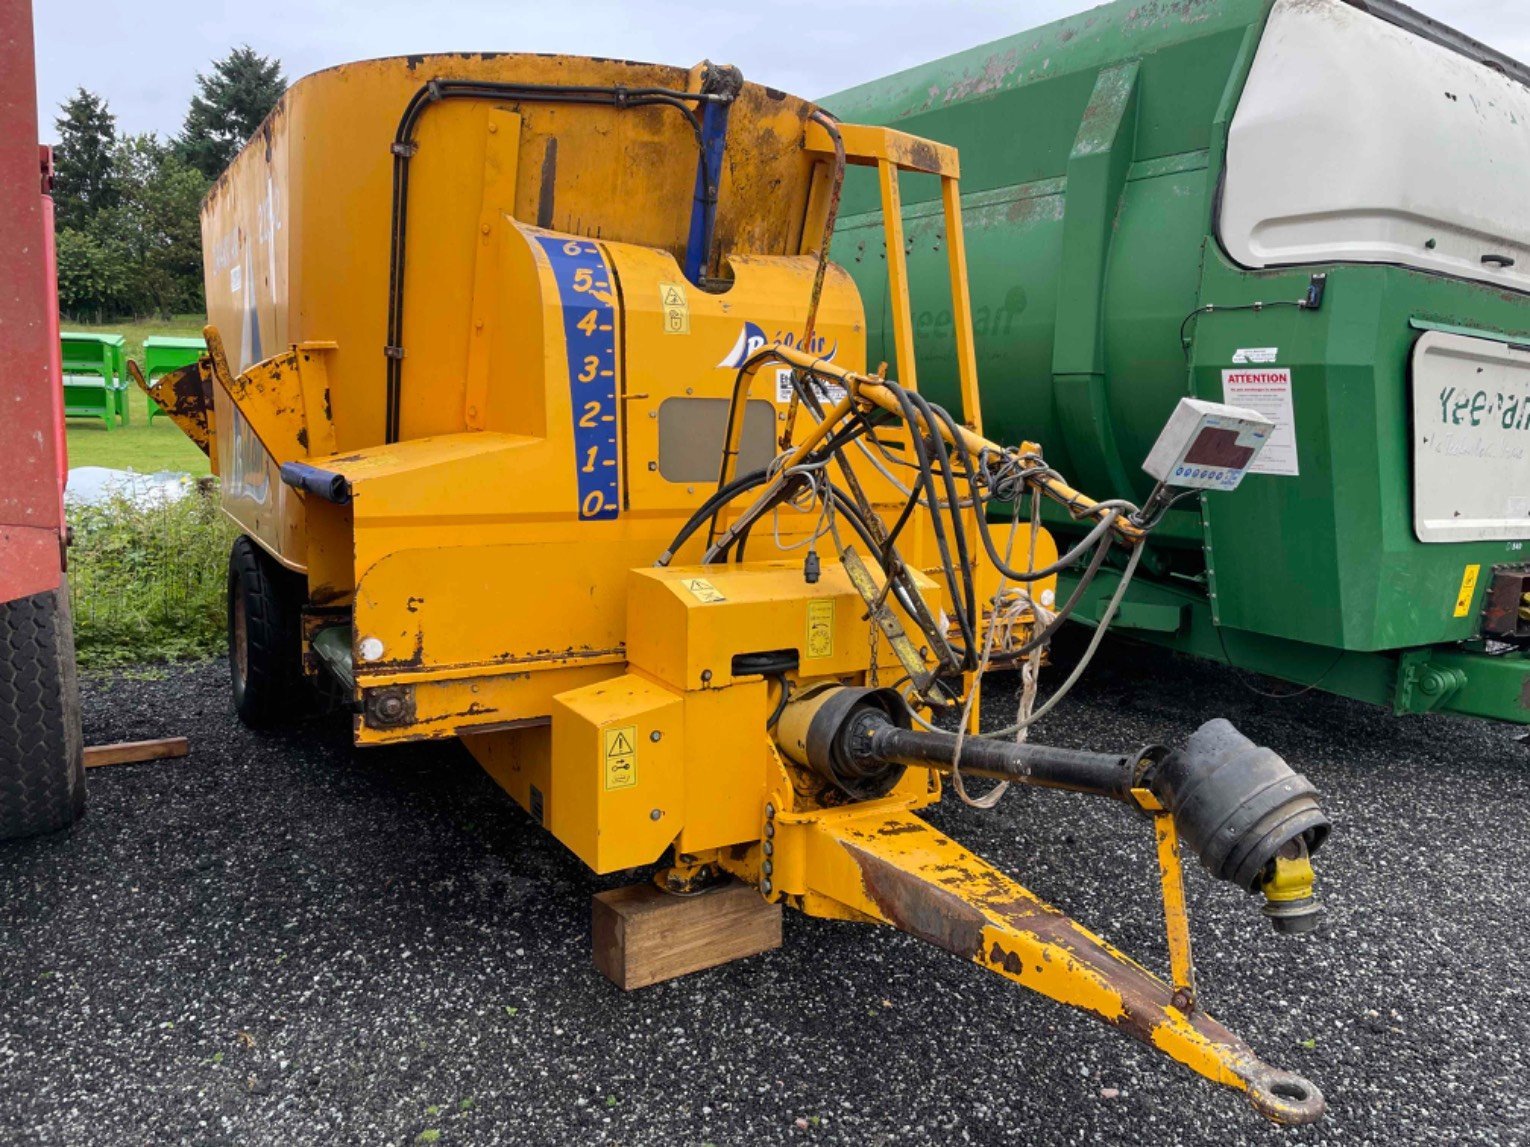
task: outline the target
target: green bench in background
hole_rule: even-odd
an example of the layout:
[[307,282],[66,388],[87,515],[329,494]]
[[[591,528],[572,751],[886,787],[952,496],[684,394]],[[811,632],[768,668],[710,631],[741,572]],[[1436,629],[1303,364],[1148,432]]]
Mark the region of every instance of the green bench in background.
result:
[[102,419],[110,431],[119,420],[123,426],[128,424],[128,378],[126,372],[125,341],[122,335],[62,332],[60,336],[65,410],[66,417],[93,417]]
[[[159,377],[196,362],[206,350],[205,341],[201,338],[153,336],[144,340],[143,368],[145,381],[151,384]],[[149,401],[149,421],[164,413],[157,403]]]

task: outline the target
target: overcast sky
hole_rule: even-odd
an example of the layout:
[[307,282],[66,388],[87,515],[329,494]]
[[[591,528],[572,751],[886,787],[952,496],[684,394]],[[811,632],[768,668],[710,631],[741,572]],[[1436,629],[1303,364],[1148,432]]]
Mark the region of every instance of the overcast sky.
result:
[[[459,50],[516,50],[616,56],[687,66],[705,58],[739,65],[747,78],[811,98],[1093,7],[1087,0],[628,0],[138,0],[33,0],[38,50],[41,136],[52,142],[58,105],[82,85],[106,97],[122,131],[173,135],[180,129],[197,72],[241,43],[280,60],[289,81],[332,64],[386,55]],[[1523,0],[1413,0],[1413,6],[1519,59],[1530,60],[1530,4]]]

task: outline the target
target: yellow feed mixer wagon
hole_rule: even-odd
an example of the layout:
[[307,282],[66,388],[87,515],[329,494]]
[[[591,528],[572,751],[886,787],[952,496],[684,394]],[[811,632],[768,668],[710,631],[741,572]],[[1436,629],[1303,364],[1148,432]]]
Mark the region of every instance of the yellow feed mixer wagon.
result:
[[[230,557],[230,616],[235,705],[248,724],[271,724],[298,710],[301,690],[320,681],[352,712],[358,746],[456,737],[529,814],[599,874],[658,864],[658,911],[744,894],[753,908],[891,925],[1052,999],[1090,1013],[1218,1083],[1244,1091],[1260,1114],[1291,1125],[1319,1119],[1324,1099],[1310,1082],[1270,1066],[1204,1010],[1194,987],[1179,850],[1257,900],[1280,932],[1307,931],[1317,918],[1309,856],[1329,830],[1311,785],[1275,754],[1213,719],[1182,745],[1065,750],[1029,742],[1026,730],[1077,678],[1036,706],[1036,677],[1050,639],[1075,604],[1054,597],[1059,569],[1134,571],[1145,539],[1175,499],[1234,488],[1271,431],[1257,412],[1185,399],[1145,465],[1159,483],[1146,505],[1089,498],[1047,463],[1042,443],[993,443],[980,428],[955,150],[884,128],[842,124],[809,103],[705,63],[691,70],[602,59],[490,54],[403,57],[337,67],[296,83],[203,205],[209,354],[146,389],[213,460],[225,509],[243,532]],[[1171,963],[1164,980],[920,819],[948,783],[961,799],[988,804],[1010,783],[1099,795],[1142,819],[1144,864],[1157,865]],[[865,311],[889,313],[900,363],[914,364],[899,181],[939,180],[963,409],[949,412],[921,398],[911,366],[896,380],[865,358]],[[886,223],[883,289],[864,298],[827,249],[848,164],[876,169]],[[1020,670],[1018,713],[1007,729],[980,734],[975,709],[984,672]],[[1067,554],[1035,523],[1043,498],[1061,504],[1087,528]],[[999,783],[981,798],[968,793],[975,777]]]

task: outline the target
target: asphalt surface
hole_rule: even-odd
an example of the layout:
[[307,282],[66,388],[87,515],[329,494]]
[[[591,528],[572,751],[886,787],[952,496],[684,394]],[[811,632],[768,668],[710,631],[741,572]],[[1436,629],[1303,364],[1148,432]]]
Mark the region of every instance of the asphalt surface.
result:
[[[1095,1022],[891,931],[786,916],[786,946],[768,955],[624,996],[596,973],[589,958],[590,895],[606,886],[531,822],[456,746],[356,752],[343,722],[319,721],[282,735],[254,735],[232,718],[221,664],[175,669],[166,679],[86,682],[87,743],[186,734],[194,747],[188,760],[93,771],[88,817],[65,836],[0,847],[0,1143],[492,1143],[1518,1143],[1530,1136],[1525,875],[1530,868],[1530,752],[1509,728],[1439,717],[1407,719],[1321,695],[1267,701],[1210,667],[1109,645],[1099,665],[1035,739],[1101,748],[1180,739],[1207,716],[1224,714],[1314,779],[1336,827],[1317,863],[1329,915],[1312,937],[1276,937],[1248,898],[1194,870],[1189,883],[1202,1001],[1269,1061],[1308,1076],[1326,1092],[1330,1114],[1317,1127],[1283,1132],[1261,1121],[1241,1099]],[[1150,966],[1165,966],[1149,828],[1106,803],[1063,794],[1016,792],[987,814],[944,803],[934,821]]]

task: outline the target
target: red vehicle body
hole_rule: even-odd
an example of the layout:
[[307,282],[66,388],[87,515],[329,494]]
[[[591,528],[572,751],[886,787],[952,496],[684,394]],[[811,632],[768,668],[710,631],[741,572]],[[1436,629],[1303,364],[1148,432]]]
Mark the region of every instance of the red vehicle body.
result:
[[62,579],[63,483],[67,468],[62,414],[51,195],[51,156],[39,146],[30,3],[26,0],[0,1],[0,207],[0,357],[4,395],[0,414],[0,512],[0,603],[57,588]]
[[51,155],[39,144],[31,0],[0,0],[0,715],[0,840],[56,829],[71,823],[84,807],[83,753],[65,566],[66,529],[62,499],[67,470],[63,415],[51,190]]

